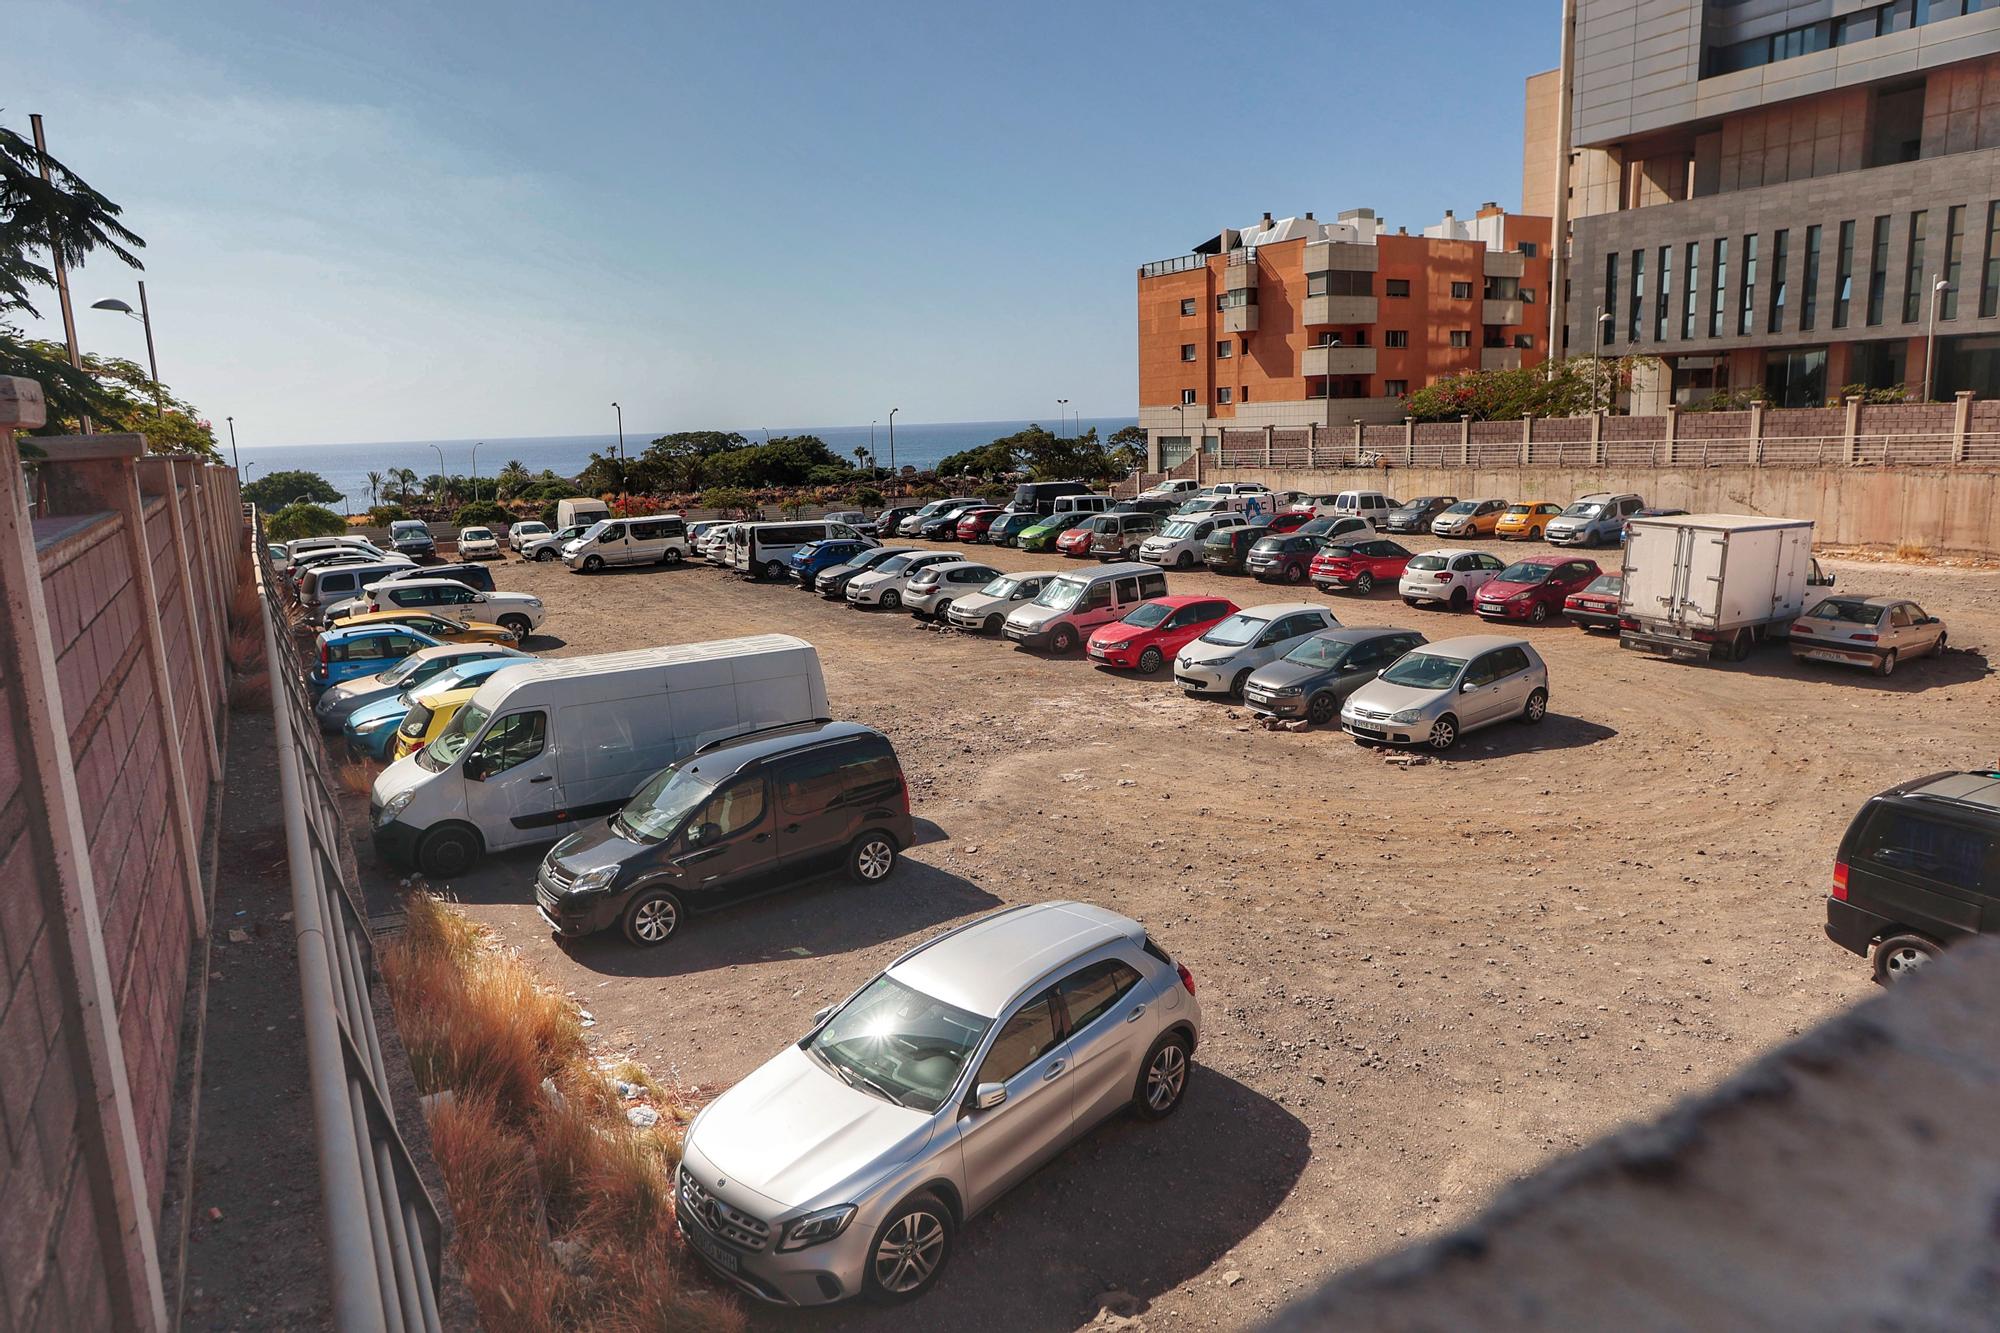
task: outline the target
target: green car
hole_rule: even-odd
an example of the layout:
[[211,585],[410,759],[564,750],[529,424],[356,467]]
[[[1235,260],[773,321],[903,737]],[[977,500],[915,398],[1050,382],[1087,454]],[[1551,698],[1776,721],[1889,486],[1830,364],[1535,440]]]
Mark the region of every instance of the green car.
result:
[[1046,517],[1031,510],[1012,514],[1002,514],[989,527],[985,538],[989,543],[998,546],[1013,546],[1024,531],[1045,521]]
[[1067,511],[1042,518],[1020,532],[1016,540],[1019,549],[1031,552],[1052,550],[1056,540],[1063,532],[1087,522],[1098,515],[1090,512]]

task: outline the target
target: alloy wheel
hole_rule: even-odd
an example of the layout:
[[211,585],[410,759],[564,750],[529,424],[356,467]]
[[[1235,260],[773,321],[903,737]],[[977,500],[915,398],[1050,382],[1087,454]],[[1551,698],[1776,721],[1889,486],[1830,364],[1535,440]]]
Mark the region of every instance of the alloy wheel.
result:
[[884,1291],[897,1294],[913,1291],[930,1278],[941,1258],[945,1235],[944,1226],[935,1214],[921,1209],[898,1218],[886,1229],[877,1245],[874,1258],[874,1276]]
[[1148,1104],[1155,1112],[1164,1112],[1177,1101],[1185,1085],[1187,1070],[1187,1054],[1179,1043],[1171,1041],[1161,1046],[1147,1070],[1145,1095]]
[[860,877],[869,881],[879,880],[889,873],[894,864],[894,849],[885,839],[875,838],[867,841],[859,848],[856,857],[856,870]]
[[1448,750],[1456,742],[1457,732],[1455,720],[1448,716],[1437,719],[1429,732],[1429,746],[1436,751]]
[[672,900],[664,896],[641,904],[633,914],[633,932],[648,943],[658,943],[664,941],[678,928],[678,912]]

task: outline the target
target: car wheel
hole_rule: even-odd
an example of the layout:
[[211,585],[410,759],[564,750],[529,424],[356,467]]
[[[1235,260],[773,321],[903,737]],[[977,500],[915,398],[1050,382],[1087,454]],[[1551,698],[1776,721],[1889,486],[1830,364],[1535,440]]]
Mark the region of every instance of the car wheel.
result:
[[1176,1032],[1165,1035],[1155,1042],[1141,1068],[1134,1091],[1133,1106],[1141,1118],[1159,1121],[1172,1114],[1184,1098],[1191,1067],[1189,1048],[1186,1036]]
[[1528,535],[1529,539],[1533,541],[1541,541],[1543,529],[1539,528],[1530,528]]
[[537,551],[534,558],[537,562],[550,562],[556,559],[556,552],[552,549],[544,548]]
[[604,567],[604,561],[601,556],[593,554],[586,557],[582,565],[583,572],[596,573]]
[[1286,583],[1296,584],[1302,581],[1306,573],[1304,568],[1296,564],[1286,565],[1283,576]]
[[1313,695],[1308,702],[1306,714],[1308,721],[1316,725],[1325,725],[1333,721],[1337,713],[1338,705],[1334,695],[1328,691]]
[[524,643],[530,635],[532,627],[527,617],[516,614],[501,617],[498,623],[512,635],[516,644]]
[[1242,698],[1248,679],[1252,673],[1250,669],[1243,669],[1238,672],[1232,680],[1228,689],[1229,696],[1238,699]]
[[1941,951],[1935,943],[1924,937],[1912,934],[1903,934],[1886,938],[1877,945],[1874,954],[1874,975],[1878,983],[1888,985],[1904,979],[1938,957]]
[[1194,562],[1192,554],[1188,551],[1182,550],[1176,557],[1175,565],[1177,569],[1185,570],[1191,568]]
[[1418,599],[1406,596],[1402,599],[1410,608],[1416,608],[1419,604]]
[[934,1195],[924,1191],[907,1198],[884,1222],[872,1242],[864,1284],[867,1296],[881,1303],[898,1303],[914,1299],[930,1289],[944,1268],[953,1248],[955,1223],[950,1209]]
[[765,563],[761,570],[761,578],[774,581],[783,577],[785,572],[785,567],[781,562],[774,560]]
[[1452,714],[1445,714],[1435,721],[1428,735],[1427,743],[1430,749],[1437,752],[1449,751],[1456,743],[1459,735],[1458,721]]
[[1875,668],[1876,674],[1881,677],[1887,677],[1892,675],[1897,665],[1898,654],[1896,650],[1892,649],[1879,660]]
[[1149,647],[1143,651],[1138,660],[1138,670],[1144,674],[1151,674],[1158,671],[1163,663],[1163,657],[1159,649],[1155,647]]
[[1356,579],[1353,585],[1353,590],[1357,595],[1366,596],[1370,595],[1374,589],[1374,578],[1371,572],[1363,570]]
[[1934,658],[1941,656],[1947,649],[1947,636],[1946,632],[1940,632],[1930,652],[1930,656]]
[[677,565],[683,560],[683,552],[677,547],[668,547],[663,551],[660,563],[664,565]]
[[851,846],[847,860],[848,875],[857,882],[867,884],[876,883],[888,877],[895,868],[898,853],[895,839],[887,833],[878,830],[862,834]]
[[881,593],[880,604],[883,608],[890,610],[900,609],[902,600],[899,592],[892,588]]
[[621,917],[619,929],[628,942],[639,947],[656,947],[665,943],[677,933],[685,913],[681,902],[675,894],[663,888],[651,888],[636,894]]
[[1076,646],[1076,632],[1066,624],[1062,624],[1052,631],[1050,641],[1051,651],[1060,654],[1071,652]]
[[1468,596],[1462,587],[1453,589],[1449,603],[1450,609],[1455,612],[1461,612],[1465,610],[1468,602]]
[[1547,690],[1538,688],[1531,692],[1521,716],[1522,721],[1531,725],[1540,723],[1546,717],[1547,701]]
[[998,635],[1002,630],[1004,621],[1002,616],[996,614],[986,618],[983,627],[983,632]]
[[1547,621],[1548,615],[1548,609],[1545,603],[1535,602],[1531,607],[1529,614],[1529,621],[1534,624],[1541,624]]
[[1742,662],[1748,660],[1756,642],[1753,634],[1748,628],[1739,630],[1732,640],[1729,660],[1733,662]]
[[474,829],[461,825],[449,824],[428,830],[418,842],[415,859],[420,870],[432,879],[448,879],[468,871],[478,861],[482,849],[480,837]]
[[933,608],[931,614],[932,619],[937,622],[946,622],[951,600],[941,600]]

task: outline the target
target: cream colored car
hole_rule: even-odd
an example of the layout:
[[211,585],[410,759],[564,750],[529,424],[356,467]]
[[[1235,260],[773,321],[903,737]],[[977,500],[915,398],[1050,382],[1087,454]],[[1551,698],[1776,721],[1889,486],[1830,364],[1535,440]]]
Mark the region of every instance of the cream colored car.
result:
[[1869,667],[1882,677],[1892,674],[1901,660],[1941,654],[1947,646],[1947,628],[1942,620],[1926,613],[1919,604],[1903,598],[1843,596],[1824,597],[1793,623],[1788,638],[1793,658],[1799,662],[1827,662]]

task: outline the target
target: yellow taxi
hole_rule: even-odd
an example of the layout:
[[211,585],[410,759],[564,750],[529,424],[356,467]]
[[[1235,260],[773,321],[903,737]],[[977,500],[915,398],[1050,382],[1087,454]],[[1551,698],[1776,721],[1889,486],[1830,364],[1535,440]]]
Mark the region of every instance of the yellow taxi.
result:
[[1504,539],[1541,540],[1549,520],[1561,512],[1562,506],[1554,502],[1539,501],[1510,503],[1497,521],[1494,530],[1495,535]]
[[421,749],[442,732],[462,706],[474,696],[479,686],[475,685],[460,688],[417,692],[411,699],[410,707],[398,727],[391,751],[391,760],[399,760]]
[[505,627],[487,622],[459,620],[424,610],[398,610],[374,612],[345,617],[336,622],[337,628],[346,629],[379,624],[396,624],[406,626],[443,643],[484,643],[511,644],[516,642],[516,636]]

